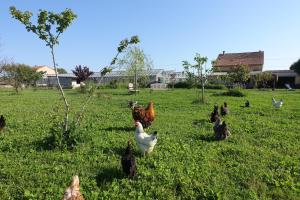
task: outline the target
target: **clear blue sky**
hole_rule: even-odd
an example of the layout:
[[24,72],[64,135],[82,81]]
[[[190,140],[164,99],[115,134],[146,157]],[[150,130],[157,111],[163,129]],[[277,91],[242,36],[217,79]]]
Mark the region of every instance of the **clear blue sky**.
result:
[[242,52],[263,50],[265,54],[265,61],[264,70],[271,69],[286,69],[300,57],[300,0],[202,0],[143,0],[111,0],[107,1],[77,0],[0,0],[0,57],[11,59],[15,62],[33,65],[45,65],[52,66],[50,52],[43,42],[33,34],[26,31],[23,25],[9,16],[9,6],[13,5],[22,10],[29,10],[36,15],[39,9],[43,9],[60,12],[66,8],[70,8],[79,16],[60,38],[60,44],[57,48],[57,63],[69,71],[79,64],[86,65],[94,71],[98,71],[102,67],[107,65],[115,54],[119,41],[133,35],[138,35],[141,41],[140,47],[152,58],[155,68],[182,70],[181,60],[192,60],[196,52],[211,59],[215,59],[223,50],[227,52]]

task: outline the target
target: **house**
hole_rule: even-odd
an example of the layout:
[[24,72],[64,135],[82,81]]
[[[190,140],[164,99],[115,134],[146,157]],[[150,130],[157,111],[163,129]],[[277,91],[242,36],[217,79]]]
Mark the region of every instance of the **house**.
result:
[[222,52],[224,53],[219,54],[216,60],[213,64],[213,67],[219,72],[231,72],[235,67],[240,65],[244,65],[248,66],[250,72],[255,71],[262,71],[264,62],[264,51],[253,52],[233,53],[225,53],[225,51]]
[[47,75],[55,75],[55,70],[49,67],[45,66],[35,66],[31,68],[37,72],[44,72],[44,76],[47,77]]
[[186,75],[183,70],[183,72],[177,72],[174,70],[165,70],[167,71],[163,71],[162,76],[163,74],[164,80],[163,82],[167,84],[173,82],[177,83],[178,82],[182,82],[186,80]]

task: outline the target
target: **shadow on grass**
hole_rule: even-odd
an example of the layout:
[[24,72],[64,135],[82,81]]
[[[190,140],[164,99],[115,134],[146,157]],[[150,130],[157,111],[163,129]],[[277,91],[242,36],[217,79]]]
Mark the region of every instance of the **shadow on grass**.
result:
[[105,168],[98,173],[96,177],[96,182],[98,187],[102,185],[103,184],[107,183],[111,183],[114,179],[120,179],[125,177],[121,170],[117,168]]
[[203,141],[212,142],[217,141],[213,135],[201,135],[200,134],[199,139]]
[[193,120],[193,125],[198,126],[205,125],[203,124],[209,123],[211,122],[207,119],[198,119],[200,120],[196,119],[198,120]]
[[136,128],[134,127],[109,127],[102,130],[109,131],[114,131],[112,130],[117,131],[123,131],[130,132],[135,131]]
[[48,151],[53,150],[55,149],[53,145],[52,146],[53,142],[53,137],[51,136],[47,136],[43,138],[32,142],[32,145],[35,147],[36,151]]

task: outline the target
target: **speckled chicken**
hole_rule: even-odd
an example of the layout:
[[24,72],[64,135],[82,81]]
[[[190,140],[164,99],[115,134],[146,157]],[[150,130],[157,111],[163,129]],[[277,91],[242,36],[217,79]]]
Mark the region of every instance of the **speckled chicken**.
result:
[[214,109],[212,113],[211,114],[211,118],[210,119],[211,123],[215,122],[217,117],[219,116],[218,107],[218,106],[216,103],[214,106]]
[[72,181],[70,186],[65,190],[65,193],[62,199],[60,200],[84,200],[84,199],[81,193],[80,194],[79,177],[76,175],[72,177]]
[[139,121],[142,124],[143,128],[146,128],[150,126],[154,120],[155,118],[154,104],[151,100],[146,108],[144,108],[131,101],[129,102],[129,106],[132,110],[132,114],[133,118],[135,121]]
[[221,122],[221,118],[217,116],[215,124],[213,129],[214,129],[215,136],[216,140],[221,140],[226,139],[230,136],[230,132],[229,131],[226,123],[224,122],[226,121]]
[[3,115],[1,115],[0,118],[0,132],[3,130],[6,124],[5,119]]
[[136,175],[137,167],[135,158],[132,152],[132,145],[131,141],[128,141],[128,145],[126,149],[125,150],[124,154],[121,159],[122,168],[124,173],[130,178],[134,178]]
[[224,106],[222,105],[220,109],[221,111],[221,115],[224,116],[229,114],[229,109],[226,102],[224,102]]

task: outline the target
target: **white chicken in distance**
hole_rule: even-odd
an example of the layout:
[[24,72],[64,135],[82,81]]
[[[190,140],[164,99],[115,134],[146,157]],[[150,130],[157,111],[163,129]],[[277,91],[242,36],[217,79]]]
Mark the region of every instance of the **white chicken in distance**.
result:
[[135,124],[136,125],[135,138],[141,151],[144,157],[146,152],[148,154],[152,152],[157,142],[157,131],[150,135],[145,132],[144,132],[142,124],[138,121],[136,121]]
[[282,107],[283,103],[283,101],[281,98],[280,101],[277,102],[273,97],[272,99],[272,103],[275,108],[280,109],[278,108]]

